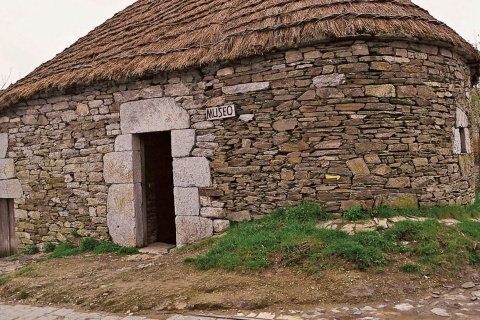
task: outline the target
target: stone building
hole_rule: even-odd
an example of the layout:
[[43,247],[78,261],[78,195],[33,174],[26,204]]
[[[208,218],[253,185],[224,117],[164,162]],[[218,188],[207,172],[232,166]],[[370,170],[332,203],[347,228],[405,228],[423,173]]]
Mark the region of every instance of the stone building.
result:
[[109,239],[124,245],[144,246],[156,241],[184,245],[225,230],[231,220],[253,219],[278,207],[296,204],[306,198],[322,204],[329,212],[340,212],[348,207],[466,205],[474,201],[475,180],[471,148],[469,90],[477,77],[480,54],[451,29],[408,0],[220,1],[139,0],[0,94],[0,213],[4,248],[71,240],[73,234]]

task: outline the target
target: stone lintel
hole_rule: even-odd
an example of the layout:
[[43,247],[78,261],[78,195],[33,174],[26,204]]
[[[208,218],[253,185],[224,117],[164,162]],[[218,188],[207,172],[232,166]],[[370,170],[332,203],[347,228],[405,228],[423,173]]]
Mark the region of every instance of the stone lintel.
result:
[[459,128],[465,128],[469,127],[469,124],[468,117],[465,112],[461,109],[460,108],[456,108],[456,127]]
[[8,134],[6,133],[1,133],[0,136],[0,159],[5,158],[6,156],[7,151],[8,147]]
[[207,158],[201,157],[189,157],[187,158],[177,158],[173,159],[173,169],[174,187],[211,187],[211,176],[209,162]]
[[14,178],[15,173],[14,166],[14,159],[0,159],[0,180],[5,180]]
[[199,216],[200,211],[200,207],[199,192],[198,188],[183,188],[175,187],[174,190],[175,214],[178,216]]
[[0,198],[7,199],[18,199],[23,197],[23,193],[21,184],[19,180],[17,179],[12,179],[8,180],[0,180]]
[[107,183],[137,183],[141,182],[141,155],[139,151],[126,151],[122,152],[113,152],[109,153],[104,156],[104,178]]
[[135,184],[118,184],[112,185],[109,189],[107,203],[107,223],[112,240],[116,243],[123,246],[143,246],[143,236],[142,207],[142,192],[140,183]]
[[191,152],[195,144],[195,129],[186,129],[184,130],[171,130],[171,134],[172,156],[175,158],[186,157],[190,156],[190,152]]
[[127,135],[120,135],[116,137],[115,142],[115,150],[116,152],[129,151],[140,151],[141,147],[140,137],[137,135],[129,134],[125,134]]
[[166,131],[178,129],[186,129],[190,127],[190,119],[187,111],[177,105],[173,98],[156,98],[125,103],[120,106],[121,129],[123,134],[141,133],[152,132]]
[[210,219],[200,217],[186,216],[176,216],[176,234],[177,246],[179,247],[190,244],[203,239],[213,236],[213,221]]

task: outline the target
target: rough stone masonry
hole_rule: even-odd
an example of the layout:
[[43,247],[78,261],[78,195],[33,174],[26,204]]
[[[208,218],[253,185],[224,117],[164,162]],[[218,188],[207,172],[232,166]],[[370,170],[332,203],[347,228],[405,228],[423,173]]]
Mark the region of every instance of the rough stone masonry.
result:
[[[319,202],[331,213],[359,205],[368,208],[380,205],[403,206],[465,205],[474,201],[474,177],[470,138],[469,105],[470,71],[463,58],[451,50],[430,45],[399,41],[373,42],[354,40],[312,46],[177,72],[163,73],[124,83],[103,82],[89,87],[74,88],[53,96],[40,96],[0,112],[0,194],[15,198],[18,243],[23,245],[72,240],[72,232],[101,239],[113,239],[123,244],[138,245],[142,234],[140,197],[142,180],[138,132],[172,131],[172,149],[174,153],[175,211],[178,244],[186,244],[225,230],[231,221],[256,218],[278,207],[292,205],[304,200]],[[237,117],[206,121],[206,108],[227,106],[234,104]]]

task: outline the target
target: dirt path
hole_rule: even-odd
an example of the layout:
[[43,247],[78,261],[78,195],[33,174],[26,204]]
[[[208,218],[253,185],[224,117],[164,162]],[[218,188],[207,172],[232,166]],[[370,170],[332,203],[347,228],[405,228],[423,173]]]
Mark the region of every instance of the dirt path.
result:
[[[421,275],[400,273],[393,270],[360,272],[339,261],[337,265],[315,275],[308,275],[298,270],[286,268],[277,268],[265,271],[243,273],[212,270],[204,272],[198,271],[183,263],[184,258],[192,254],[174,252],[164,255],[142,254],[133,256],[99,255],[89,255],[35,262],[18,269],[23,264],[32,261],[21,261],[11,262],[6,259],[0,259],[0,276],[14,273],[11,268],[17,268],[17,277],[0,287],[0,295],[6,302],[39,305],[52,305],[88,311],[99,311],[162,318],[171,313],[212,313],[225,315],[258,317],[261,312],[274,314],[273,318],[281,320],[295,320],[291,317],[307,319],[337,318],[346,319],[363,315],[392,318],[395,312],[402,314],[404,318],[408,315],[430,314],[434,304],[449,314],[479,312],[478,300],[473,301],[473,292],[480,290],[480,276],[478,270],[469,269],[454,275],[440,273],[426,277]],[[394,307],[403,303],[413,306],[401,311]],[[461,284],[473,282],[473,288],[462,289]]]

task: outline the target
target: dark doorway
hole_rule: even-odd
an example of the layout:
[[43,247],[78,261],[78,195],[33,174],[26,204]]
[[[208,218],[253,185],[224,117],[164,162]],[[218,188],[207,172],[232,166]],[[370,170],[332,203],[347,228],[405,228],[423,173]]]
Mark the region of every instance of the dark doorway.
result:
[[163,132],[147,133],[142,135],[143,147],[143,167],[144,197],[145,203],[147,243],[161,242],[171,244],[176,244],[175,210],[174,203],[173,162],[171,147],[171,132]]
[[13,199],[0,199],[0,258],[10,256],[16,254],[15,226],[14,207],[13,203]]

